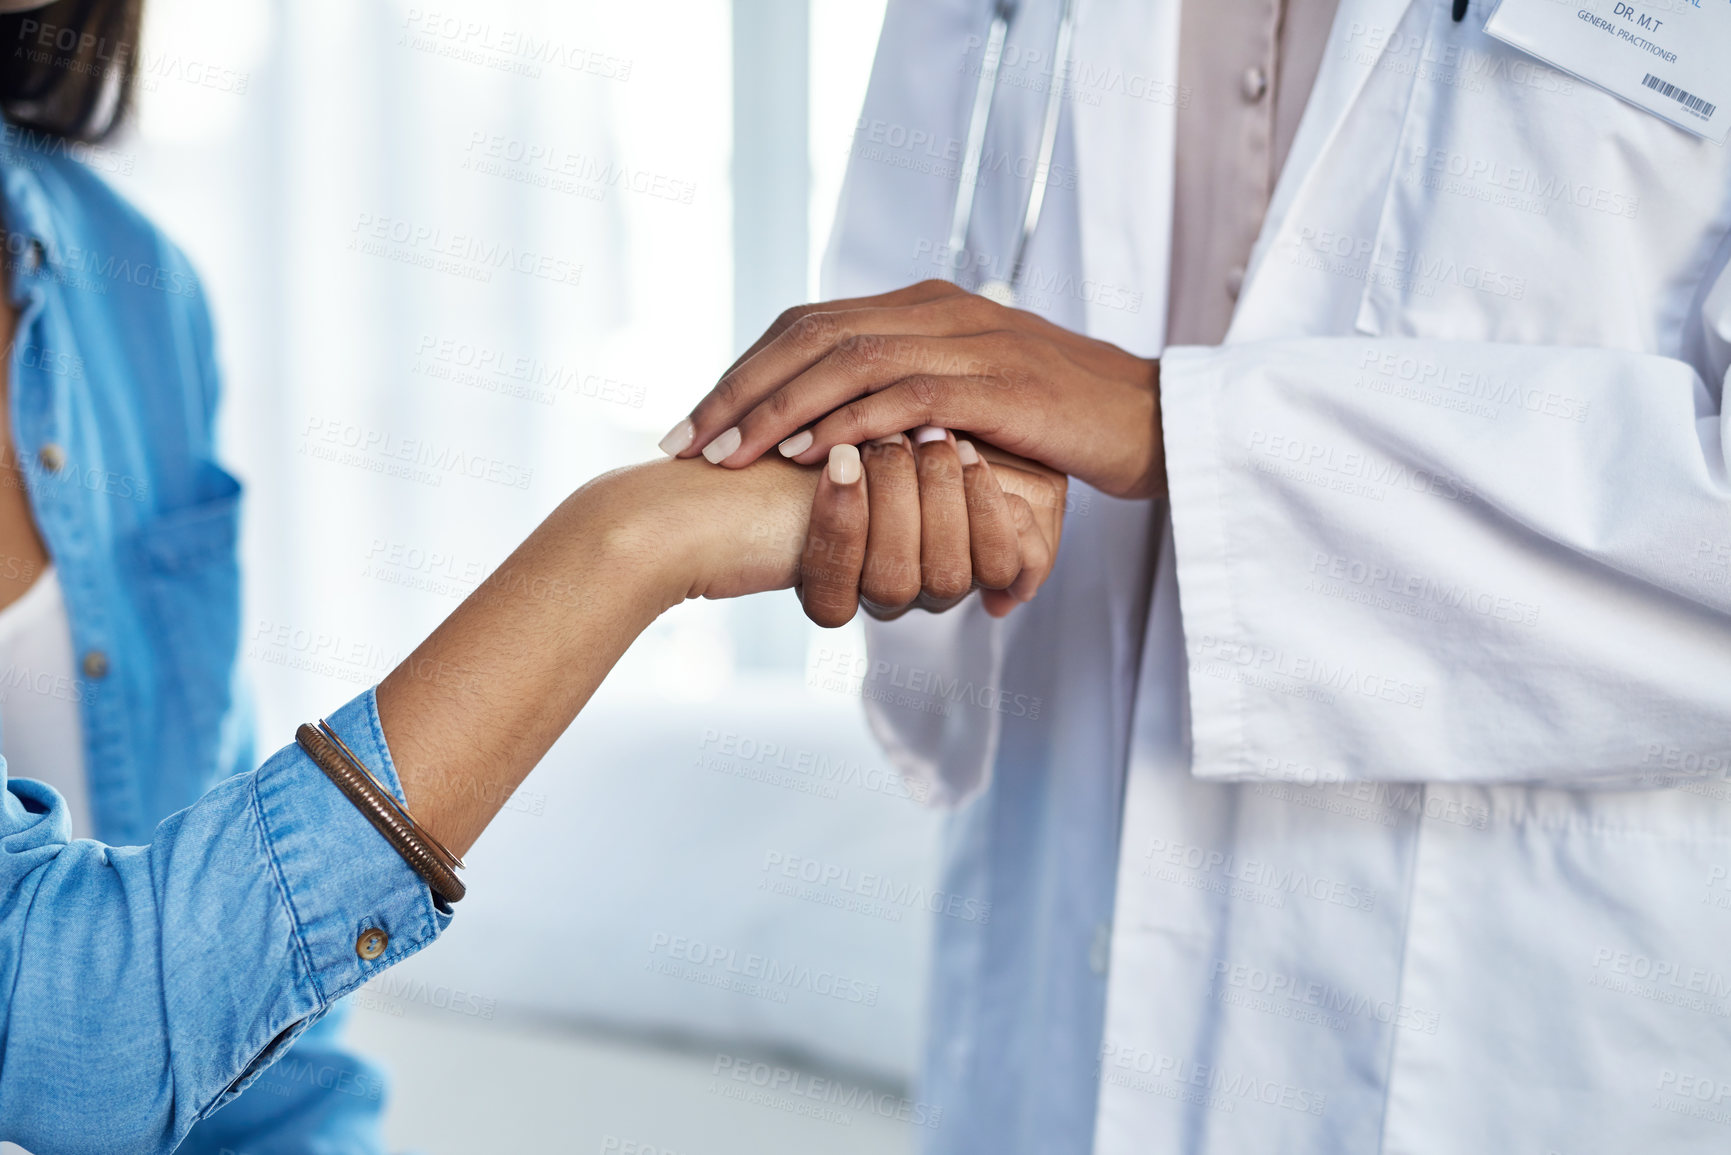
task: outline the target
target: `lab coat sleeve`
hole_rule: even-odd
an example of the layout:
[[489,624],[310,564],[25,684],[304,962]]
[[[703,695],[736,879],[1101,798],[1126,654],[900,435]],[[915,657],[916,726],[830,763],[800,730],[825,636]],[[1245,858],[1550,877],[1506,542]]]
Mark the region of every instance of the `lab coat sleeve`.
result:
[[1007,624],[986,614],[976,597],[944,614],[910,613],[892,622],[867,622],[868,653],[858,681],[869,725],[916,797],[936,806],[953,807],[971,799],[988,785],[1001,727],[1001,714],[993,709],[959,708],[945,687],[1000,686]]
[[1708,301],[1707,363],[1714,366],[1713,386],[1686,363],[1656,356],[1580,348],[1348,338],[1301,339],[1170,350],[1162,363],[1163,420],[1188,665],[1194,775],[1212,780],[1533,782],[1584,787],[1666,785],[1690,776],[1723,775],[1731,764],[1731,503],[1720,398],[1731,319],[1731,287],[1724,282]]
[[[256,770],[228,779],[158,826],[149,845],[123,848],[69,838],[65,804],[48,785],[0,776],[0,990],[0,1136],[39,1152],[67,1155],[172,1152],[192,1127],[247,1087],[341,996],[433,940],[451,918],[422,881],[298,747],[291,744]],[[388,788],[401,795],[370,690],[331,717],[331,724]],[[383,1089],[365,1067],[333,1063],[298,1073],[296,1080],[376,1104]],[[389,934],[384,953],[371,961],[358,956],[357,938],[370,927]]]

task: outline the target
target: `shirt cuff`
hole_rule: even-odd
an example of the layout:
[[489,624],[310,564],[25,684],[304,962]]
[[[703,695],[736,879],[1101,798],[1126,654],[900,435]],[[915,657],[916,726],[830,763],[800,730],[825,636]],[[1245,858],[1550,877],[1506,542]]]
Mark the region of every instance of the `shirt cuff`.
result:
[[[427,884],[298,745],[287,746],[271,758],[257,774],[255,800],[270,862],[293,918],[296,944],[320,1003],[325,1006],[434,940],[450,921],[451,909],[435,899]],[[362,764],[401,802],[405,800],[380,723],[374,690],[369,689],[326,719]],[[374,930],[386,936],[383,951],[372,958],[361,957],[360,939]]]

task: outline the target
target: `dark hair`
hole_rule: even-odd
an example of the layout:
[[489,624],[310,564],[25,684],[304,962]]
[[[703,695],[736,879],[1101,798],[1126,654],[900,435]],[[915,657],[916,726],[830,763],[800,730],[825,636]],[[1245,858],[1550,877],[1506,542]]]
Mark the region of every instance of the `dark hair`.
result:
[[70,140],[96,143],[116,131],[129,110],[137,64],[137,50],[143,0],[58,0],[37,10],[0,15],[0,111],[10,123]]

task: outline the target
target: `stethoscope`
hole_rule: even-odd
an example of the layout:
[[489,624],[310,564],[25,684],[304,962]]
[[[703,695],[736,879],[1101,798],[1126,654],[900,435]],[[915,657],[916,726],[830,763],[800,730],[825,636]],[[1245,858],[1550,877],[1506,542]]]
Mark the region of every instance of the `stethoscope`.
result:
[[[1015,17],[1019,0],[996,0],[970,116],[966,146],[953,209],[948,248],[952,270],[960,265],[974,208],[988,122],[997,87],[1002,56],[1010,25]],[[1054,68],[1043,117],[1037,162],[1033,172],[1028,199],[1007,280],[989,279],[976,290],[983,296],[1013,307],[1024,270],[1025,255],[1043,208],[1070,63],[1069,50],[1072,36],[1074,0],[1063,0],[1054,52]]]

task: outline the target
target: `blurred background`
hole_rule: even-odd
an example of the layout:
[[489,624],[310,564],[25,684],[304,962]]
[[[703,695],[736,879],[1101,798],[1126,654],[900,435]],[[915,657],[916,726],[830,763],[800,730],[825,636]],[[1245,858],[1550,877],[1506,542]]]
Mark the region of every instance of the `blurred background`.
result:
[[[603,470],[654,455],[654,444],[783,307],[810,299],[875,46],[883,0],[677,0],[659,4],[493,0],[418,5],[386,0],[148,0],[137,123],[90,160],[190,253],[213,303],[227,391],[223,425],[229,466],[248,484],[246,645],[263,752],[380,678],[570,490]],[[938,822],[894,775],[864,729],[855,680],[832,675],[865,650],[857,629],[817,632],[788,594],[725,604],[686,604],[647,634],[469,857],[471,896],[439,945],[384,976],[356,997],[351,1037],[391,1071],[391,1145],[425,1152],[616,1151],[668,1154],[909,1151],[942,1116],[914,1100]],[[434,1093],[457,1069],[462,1094]]]

